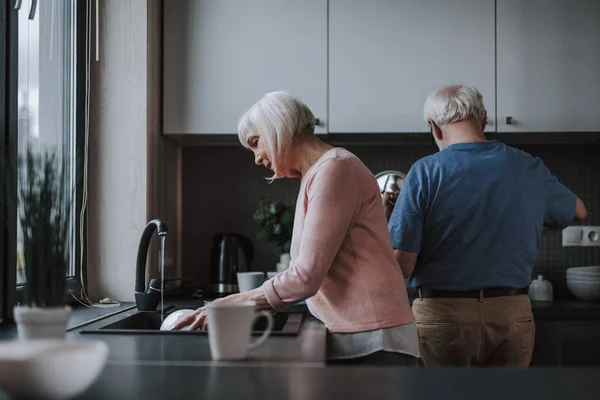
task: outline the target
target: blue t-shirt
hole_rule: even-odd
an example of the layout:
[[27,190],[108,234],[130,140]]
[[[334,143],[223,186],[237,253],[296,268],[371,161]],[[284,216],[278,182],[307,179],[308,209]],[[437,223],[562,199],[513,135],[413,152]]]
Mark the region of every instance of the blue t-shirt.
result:
[[414,271],[410,279],[411,286],[443,290],[463,291],[489,287],[524,288],[531,284],[531,271],[539,249],[544,226],[560,229],[567,227],[574,220],[577,197],[554,177],[539,158],[535,158],[524,152],[495,141],[454,144],[435,154],[421,159],[412,166],[405,180],[389,223],[389,228],[394,249],[419,253]]

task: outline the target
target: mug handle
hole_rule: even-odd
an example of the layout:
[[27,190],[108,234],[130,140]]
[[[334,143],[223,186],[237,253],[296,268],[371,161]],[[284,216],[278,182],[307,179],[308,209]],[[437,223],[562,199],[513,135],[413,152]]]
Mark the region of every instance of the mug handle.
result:
[[249,344],[248,349],[249,350],[256,348],[263,344],[265,342],[272,330],[274,322],[271,313],[268,311],[264,310],[256,313],[255,320],[260,317],[264,316],[267,320],[267,326],[264,332],[261,337]]

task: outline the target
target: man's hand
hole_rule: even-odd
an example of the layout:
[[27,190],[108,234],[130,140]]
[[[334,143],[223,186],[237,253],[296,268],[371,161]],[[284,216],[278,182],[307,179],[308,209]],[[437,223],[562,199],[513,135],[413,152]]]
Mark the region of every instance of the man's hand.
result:
[[386,192],[382,195],[382,204],[384,208],[386,219],[387,220],[389,221],[394,209],[394,207],[398,197],[398,193],[394,193]]

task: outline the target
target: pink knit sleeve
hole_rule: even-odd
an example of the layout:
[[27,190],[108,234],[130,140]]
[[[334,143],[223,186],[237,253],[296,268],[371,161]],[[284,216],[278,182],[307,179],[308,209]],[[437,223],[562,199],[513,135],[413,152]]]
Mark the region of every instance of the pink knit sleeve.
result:
[[324,162],[314,174],[311,181],[306,186],[306,191],[308,202],[301,238],[293,238],[300,241],[298,256],[291,260],[290,268],[263,284],[263,288],[267,299],[273,308],[279,309],[309,298],[316,294],[325,278],[360,208],[359,186],[352,174],[353,169],[351,163],[338,159],[333,158]]

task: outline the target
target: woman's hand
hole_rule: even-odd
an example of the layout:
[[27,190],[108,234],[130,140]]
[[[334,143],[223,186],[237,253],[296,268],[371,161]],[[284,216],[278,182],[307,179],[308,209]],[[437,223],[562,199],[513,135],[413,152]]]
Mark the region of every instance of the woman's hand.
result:
[[[226,303],[231,303],[249,301],[256,303],[257,307],[261,309],[265,309],[269,310],[272,309],[266,298],[262,287],[259,287],[250,291],[232,295],[214,300],[211,304]],[[173,330],[180,330],[188,326],[188,331],[203,330],[207,330],[207,318],[206,307],[200,307],[193,313],[183,319],[173,326]]]
[[[207,316],[205,307],[200,307],[193,313],[187,316],[181,320],[173,326],[172,330],[177,331],[188,326],[188,331],[194,331],[199,329],[202,330],[206,330],[207,326]],[[218,299],[213,302],[217,302],[220,300]]]

